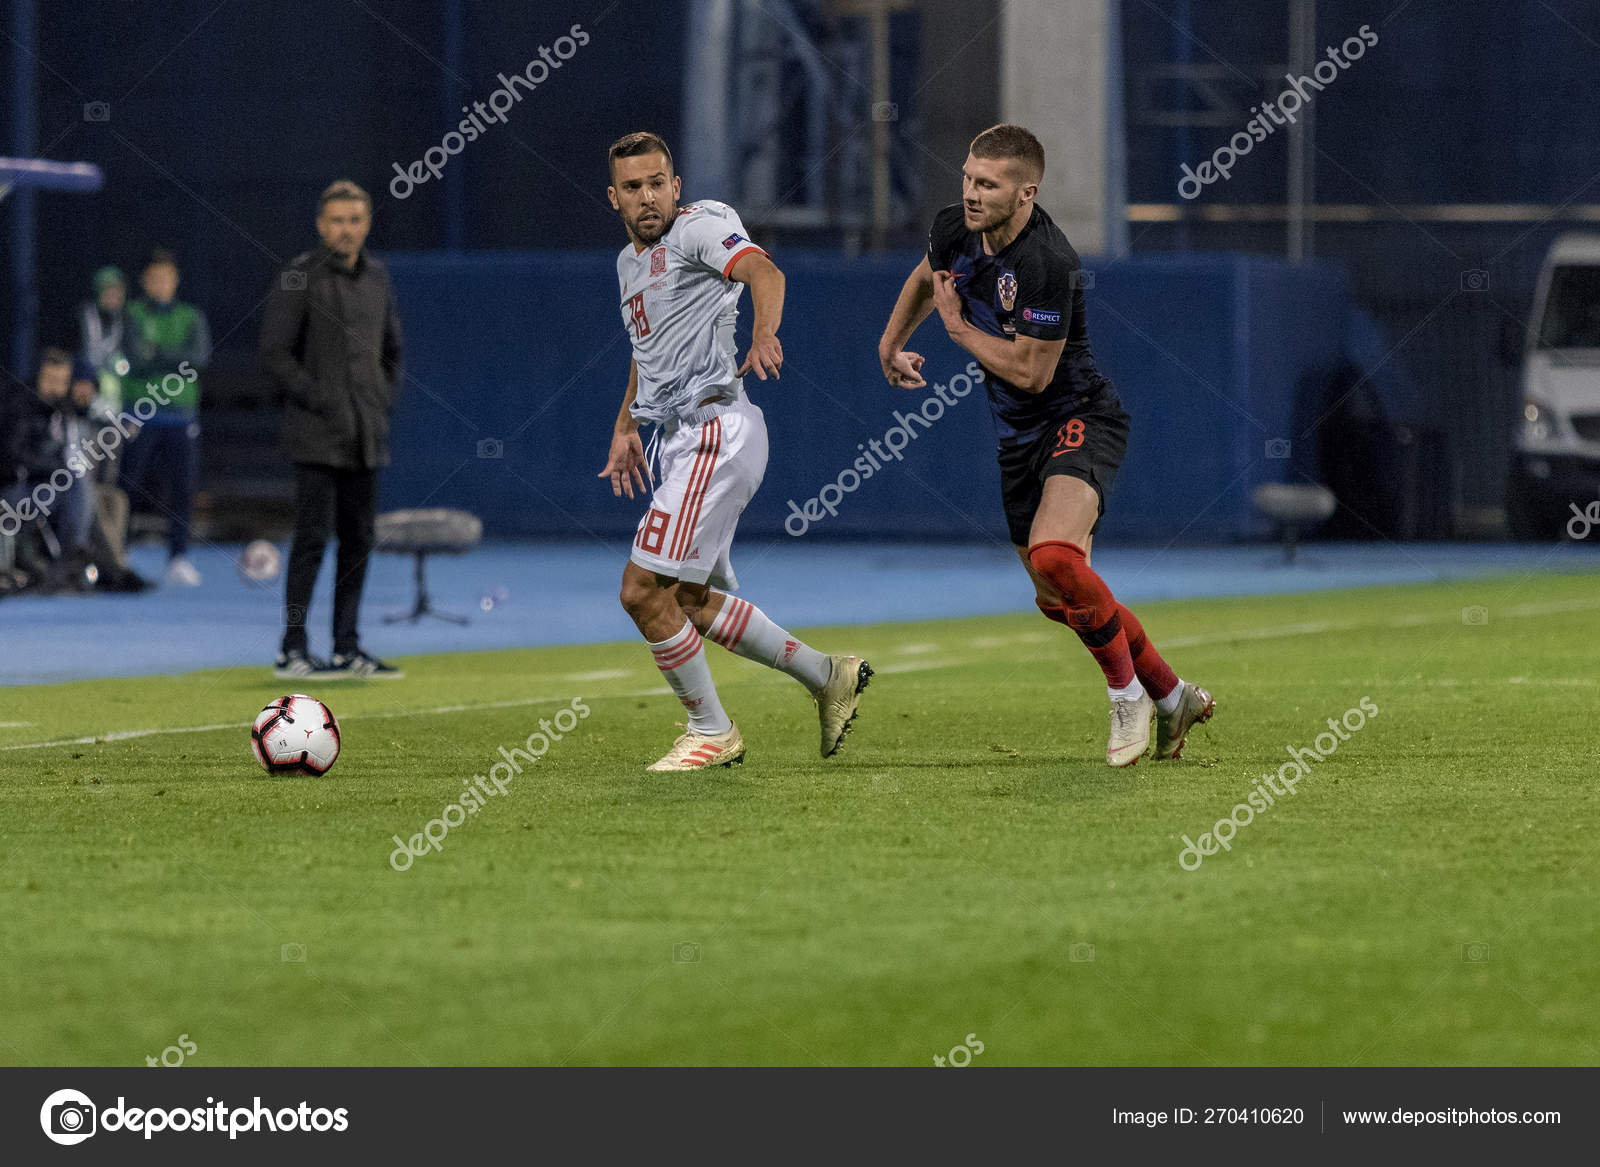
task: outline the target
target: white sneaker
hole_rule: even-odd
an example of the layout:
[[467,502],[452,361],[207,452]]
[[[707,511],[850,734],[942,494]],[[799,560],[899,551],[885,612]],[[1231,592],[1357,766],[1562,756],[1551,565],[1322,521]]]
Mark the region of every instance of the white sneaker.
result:
[[1119,768],[1134,765],[1149,746],[1152,716],[1156,704],[1145,691],[1136,701],[1112,700],[1110,715],[1111,725],[1106,757],[1108,765]]
[[706,735],[691,729],[677,739],[667,754],[646,769],[650,771],[680,771],[695,770],[712,766],[730,766],[735,763],[742,763],[745,755],[745,746],[737,726],[733,724],[727,732],[719,735]]
[[187,557],[179,556],[170,561],[165,575],[166,582],[170,585],[186,587],[196,587],[202,583],[202,576]]
[[830,657],[832,665],[829,680],[822,688],[812,692],[819,712],[821,756],[825,758],[832,756],[838,751],[858,711],[861,693],[867,686],[874,671],[863,658],[836,653]]

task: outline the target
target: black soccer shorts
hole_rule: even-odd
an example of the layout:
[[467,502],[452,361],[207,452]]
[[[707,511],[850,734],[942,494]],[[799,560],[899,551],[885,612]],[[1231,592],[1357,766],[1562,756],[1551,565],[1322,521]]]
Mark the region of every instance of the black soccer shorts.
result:
[[1029,442],[999,447],[1003,506],[1012,543],[1027,548],[1034,516],[1041,502],[1045,480],[1052,475],[1065,475],[1082,479],[1095,489],[1099,500],[1099,512],[1091,535],[1099,528],[1099,517],[1105,513],[1105,495],[1110,491],[1126,450],[1130,418],[1120,407],[1113,406],[1073,415]]

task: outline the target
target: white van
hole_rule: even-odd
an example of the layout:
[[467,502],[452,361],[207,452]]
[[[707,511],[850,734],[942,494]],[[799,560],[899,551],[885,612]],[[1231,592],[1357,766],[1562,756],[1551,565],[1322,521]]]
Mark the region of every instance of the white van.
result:
[[[1512,532],[1518,538],[1547,539],[1574,537],[1567,529],[1575,514],[1600,517],[1600,234],[1576,233],[1560,236],[1547,255],[1539,278],[1522,363],[1522,411],[1517,421],[1507,499],[1507,513]],[[1583,523],[1573,523],[1574,532],[1583,532]],[[1600,543],[1600,529],[1592,537]]]

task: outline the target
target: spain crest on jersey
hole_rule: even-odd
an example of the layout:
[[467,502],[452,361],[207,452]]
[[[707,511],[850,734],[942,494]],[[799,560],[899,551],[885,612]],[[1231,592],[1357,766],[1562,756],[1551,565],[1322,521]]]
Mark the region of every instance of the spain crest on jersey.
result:
[[1018,282],[1013,272],[1005,270],[997,281],[997,292],[1002,310],[1009,312],[1013,310],[1018,292]]
[[650,264],[650,275],[654,277],[664,274],[666,270],[666,247],[658,246],[652,252]]

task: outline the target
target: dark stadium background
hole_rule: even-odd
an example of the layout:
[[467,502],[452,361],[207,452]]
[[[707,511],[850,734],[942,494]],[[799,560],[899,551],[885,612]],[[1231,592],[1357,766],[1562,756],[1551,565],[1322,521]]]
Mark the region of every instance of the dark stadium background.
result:
[[[251,366],[263,295],[277,264],[310,245],[314,194],[335,175],[362,181],[377,199],[373,247],[391,259],[401,289],[415,381],[397,423],[396,465],[385,481],[385,504],[452,503],[480,511],[497,534],[611,534],[634,522],[572,473],[592,471],[626,366],[610,268],[621,230],[603,199],[603,147],[618,133],[648,125],[676,143],[682,136],[687,4],[232,3],[214,14],[206,3],[37,5],[37,153],[101,164],[107,183],[96,195],[37,194],[37,340],[69,343],[91,271],[109,261],[133,271],[149,246],[170,245],[183,262],[183,296],[208,310],[219,347],[207,384],[203,521],[234,537],[282,514],[288,478],[270,443],[271,410]],[[1406,514],[1373,513],[1344,525],[1429,538],[1497,533],[1517,394],[1515,356],[1541,256],[1567,221],[1411,222],[1401,209],[1435,204],[1587,204],[1600,184],[1600,139],[1573,129],[1595,124],[1600,102],[1581,5],[1476,1],[1405,6],[1324,0],[1316,6],[1317,44],[1335,43],[1369,22],[1383,42],[1317,99],[1315,201],[1373,207],[1373,221],[1316,224],[1312,263],[1286,266],[1283,222],[1131,222],[1131,258],[1101,265],[1089,312],[1097,352],[1130,401],[1138,431],[1108,530],[1119,536],[1168,539],[1193,518],[1164,505],[1174,490],[1222,498],[1188,534],[1225,539],[1264,533],[1247,503],[1248,487],[1277,476],[1327,477],[1317,436],[1298,441],[1287,463],[1255,458],[1261,440],[1302,435],[1304,419],[1363,373],[1392,421],[1413,426],[1410,473],[1420,484]],[[898,107],[896,193],[907,207],[878,256],[854,232],[752,224],[791,274],[785,338],[795,374],[763,396],[786,443],[750,516],[751,528],[777,532],[789,498],[808,498],[906,403],[882,386],[871,347],[931,211],[958,194],[953,175],[969,135],[998,116],[999,46],[992,1],[937,2],[892,17],[891,92]],[[1283,4],[1124,2],[1122,7],[1128,203],[1173,204],[1178,161],[1199,161],[1233,129],[1164,126],[1157,110],[1194,106],[1196,90],[1171,78],[1185,69],[1244,107],[1281,89],[1286,63]],[[834,532],[983,537],[925,504],[926,486],[950,484],[953,462],[977,492],[992,489],[988,429],[975,397],[968,418],[934,427],[907,458],[915,472],[861,494]],[[533,95],[403,202],[386,194],[393,163],[413,161],[496,82],[575,22],[593,39]],[[1214,207],[1284,204],[1286,133],[1277,134],[1199,201]],[[862,38],[860,18],[828,16],[828,4],[790,9],[845,59]],[[1245,431],[1170,359],[1174,353],[1280,432]],[[966,357],[924,334],[937,381],[960,370]],[[1366,360],[1349,369],[1351,315],[1372,325]],[[9,327],[0,338],[7,367],[26,365]],[[503,465],[474,456],[484,438],[504,442]],[[0,320],[15,318],[15,288],[0,279]],[[1462,291],[1463,271],[1487,270],[1488,291]],[[0,126],[13,127],[18,93],[6,84]],[[108,122],[83,119],[89,101],[110,103]],[[22,198],[0,212],[11,237]],[[1241,326],[1249,328],[1250,353],[1231,347]]]

